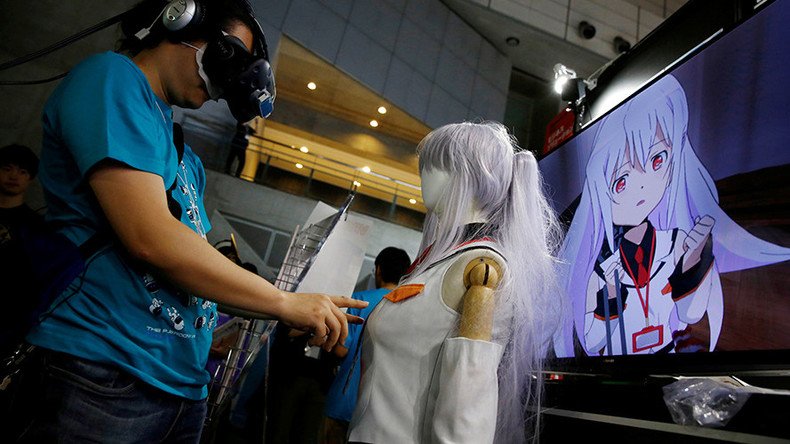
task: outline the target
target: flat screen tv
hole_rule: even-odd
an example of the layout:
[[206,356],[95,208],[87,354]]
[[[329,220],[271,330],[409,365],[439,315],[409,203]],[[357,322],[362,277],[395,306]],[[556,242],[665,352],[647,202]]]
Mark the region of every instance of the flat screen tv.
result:
[[564,321],[554,339],[554,352],[558,359],[550,366],[556,370],[606,372],[640,369],[650,372],[689,373],[733,372],[790,368],[790,25],[790,1],[776,1],[676,64],[539,162],[551,201],[569,229],[561,249]]

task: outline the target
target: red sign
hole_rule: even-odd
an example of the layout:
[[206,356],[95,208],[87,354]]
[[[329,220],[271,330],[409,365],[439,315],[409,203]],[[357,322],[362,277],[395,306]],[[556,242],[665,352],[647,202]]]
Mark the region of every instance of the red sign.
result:
[[555,116],[547,126],[543,151],[544,155],[550,152],[574,134],[575,114],[570,108],[566,108]]

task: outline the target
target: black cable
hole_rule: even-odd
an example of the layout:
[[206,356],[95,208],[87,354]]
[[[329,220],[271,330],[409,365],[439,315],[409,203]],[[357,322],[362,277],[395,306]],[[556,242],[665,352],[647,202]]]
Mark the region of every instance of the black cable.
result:
[[56,43],[24,56],[0,64],[0,71],[5,70],[23,64],[41,57],[64,47],[72,43],[110,26],[121,21],[130,11],[126,11],[74,34]]
[[58,80],[64,77],[68,74],[68,70],[67,72],[62,73],[55,76],[43,79],[25,81],[21,80],[0,80],[0,86],[30,85],[42,84]]

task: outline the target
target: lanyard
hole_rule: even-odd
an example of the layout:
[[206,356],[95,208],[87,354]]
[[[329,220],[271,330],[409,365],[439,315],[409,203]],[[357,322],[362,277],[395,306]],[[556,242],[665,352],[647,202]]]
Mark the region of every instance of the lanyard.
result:
[[643,298],[639,286],[640,283],[637,276],[635,276],[625,256],[622,244],[620,246],[620,253],[626,268],[628,274],[634,284],[644,313],[646,326],[648,327],[649,298],[650,284],[650,278],[649,274],[652,268],[655,249],[655,245],[656,237],[654,232],[652,239],[650,251],[649,262],[647,269],[648,276],[647,281],[645,284],[645,297]]

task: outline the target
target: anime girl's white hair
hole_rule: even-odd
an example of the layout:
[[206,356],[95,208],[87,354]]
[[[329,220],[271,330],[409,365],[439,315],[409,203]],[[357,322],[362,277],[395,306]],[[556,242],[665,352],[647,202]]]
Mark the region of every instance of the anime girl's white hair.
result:
[[[561,341],[554,341],[558,356],[573,356],[573,323],[577,332],[584,332],[587,283],[604,241],[608,242],[610,251],[617,251],[614,241],[611,207],[611,182],[614,172],[627,158],[644,166],[648,160],[649,151],[656,141],[657,125],[671,149],[668,162],[672,169],[670,181],[660,202],[647,218],[658,231],[678,228],[688,233],[694,225],[696,218],[709,215],[715,219],[712,235],[714,261],[710,294],[701,296],[708,301],[707,311],[710,328],[710,351],[715,348],[721,330],[723,315],[723,298],[718,273],[734,271],[775,263],[790,259],[790,249],[771,244],[755,237],[739,226],[719,207],[717,191],[713,180],[698,158],[688,138],[688,107],[685,93],[679,82],[671,75],[667,75],[602,120],[597,129],[592,150],[586,169],[586,179],[579,205],[565,239],[560,255],[566,268],[562,278],[566,286],[566,294],[573,304],[573,319],[566,318]],[[674,312],[669,327],[677,328],[680,322]],[[583,333],[577,335],[586,351]]]
[[522,442],[526,440],[525,424],[535,426],[528,433],[534,432],[539,426],[536,418],[527,418],[535,413],[541,394],[540,372],[549,340],[559,318],[561,298],[557,298],[555,252],[560,243],[561,231],[556,216],[545,198],[536,159],[529,151],[520,151],[505,127],[497,122],[451,124],[436,129],[423,139],[418,147],[420,171],[436,169],[450,173],[450,182],[436,206],[442,209],[440,217],[430,211],[426,218],[421,251],[432,245],[428,255],[413,273],[418,274],[431,264],[444,257],[464,240],[465,228],[469,215],[478,210],[482,220],[494,229],[493,236],[508,265],[496,293],[497,317],[512,327],[504,339],[505,351],[499,367],[499,404],[496,442]]

